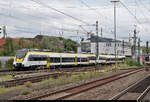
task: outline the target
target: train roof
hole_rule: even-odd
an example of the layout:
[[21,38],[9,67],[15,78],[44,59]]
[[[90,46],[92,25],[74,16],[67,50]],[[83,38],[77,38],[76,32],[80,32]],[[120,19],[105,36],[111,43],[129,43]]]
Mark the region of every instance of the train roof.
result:
[[36,54],[45,54],[43,53],[52,54],[58,54],[71,55],[82,55],[95,56],[94,54],[87,54],[75,53],[65,53],[53,52],[43,52],[33,51],[29,53]]
[[44,53],[53,54],[60,54],[73,55],[82,55],[95,56],[95,54],[87,53],[75,53],[68,51],[70,52],[54,52],[47,50],[31,49],[22,49],[18,51],[20,51],[31,52],[29,53],[36,54],[41,54],[39,53],[44,54]]
[[[73,55],[84,55],[93,56],[97,56],[95,54],[89,53],[73,53],[72,51],[64,52],[55,52],[45,49],[46,50],[34,49],[22,49],[18,51],[24,51],[29,52],[35,54],[39,53],[44,54],[44,53],[53,54],[60,54]],[[116,55],[109,55],[103,54],[99,54],[99,56],[105,56],[109,57],[113,57]],[[116,56],[119,57],[126,57],[124,56]]]

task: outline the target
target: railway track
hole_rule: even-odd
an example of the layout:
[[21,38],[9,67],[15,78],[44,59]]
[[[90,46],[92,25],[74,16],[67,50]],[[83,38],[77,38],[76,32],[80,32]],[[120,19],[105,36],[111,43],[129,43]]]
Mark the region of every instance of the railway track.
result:
[[26,74],[35,73],[40,71],[47,72],[47,71],[52,72],[74,72],[87,71],[91,69],[94,69],[96,70],[101,68],[102,70],[104,67],[97,66],[96,69],[95,66],[82,66],[80,67],[76,68],[78,67],[64,68],[44,68],[43,70],[43,68],[28,70],[22,70],[18,71],[13,69],[8,69],[0,70],[0,76],[5,75],[11,74],[12,72],[16,74],[17,75],[22,74]]
[[43,80],[50,78],[50,77],[54,78],[58,77],[62,75],[68,75],[70,74],[62,73],[52,73],[48,74],[42,75],[32,77],[22,78],[14,80],[0,82],[0,86],[9,87],[17,86],[18,85],[22,85],[26,82],[29,81],[33,83],[42,81]]
[[14,70],[12,69],[1,69],[0,72],[0,74],[5,72],[9,72]]
[[[30,77],[32,76],[29,77],[21,78],[13,80],[6,81],[2,81],[0,82],[0,86],[9,87],[17,86],[18,85],[22,85],[26,82],[29,81],[33,83],[42,81],[43,80],[47,79],[51,77],[55,78],[59,76],[66,75],[72,75],[72,73],[79,72],[91,71],[91,69],[95,69],[96,70],[101,68],[96,67],[98,68],[85,67],[83,68],[71,68],[73,69],[69,68],[64,69],[61,71],[51,70],[51,73],[47,73],[43,75],[34,76]],[[29,71],[27,72],[25,73],[34,73],[36,72]],[[134,70],[136,69],[132,69],[130,70]],[[53,71],[55,72],[52,72]]]
[[150,75],[147,76],[143,78],[143,79],[138,81],[127,88],[121,92],[110,99],[111,100],[136,100],[140,101],[143,100],[147,93],[149,93],[150,89]]
[[150,84],[145,91],[138,97],[137,101],[139,102],[143,100],[150,100]]
[[[89,66],[75,67],[71,68],[73,67],[69,68],[56,68],[50,69],[44,68],[43,70],[43,68],[31,70],[23,70],[19,71],[12,69],[6,69],[0,70],[0,76],[7,75],[12,74],[10,73],[15,73],[16,75],[23,74],[27,74],[36,73],[40,71],[43,72],[48,72],[46,71],[53,72],[74,72],[89,71],[93,69],[96,70],[102,69],[102,70],[106,67],[112,67],[109,65],[110,66],[106,65],[108,66],[103,66],[97,65],[99,66],[94,67],[96,66]],[[122,70],[129,70],[127,69],[119,69]],[[135,68],[129,68],[132,69],[137,69]]]
[[30,97],[29,100],[39,100],[37,99],[46,100],[61,100],[69,98],[73,96],[89,90],[96,87],[106,84],[113,81],[117,80],[121,78],[126,77],[130,75],[138,72],[143,70],[145,69],[139,69],[137,70],[132,70],[121,73],[114,75],[101,79],[90,82],[80,85],[66,89],[64,89],[54,92],[49,92],[45,94],[41,94],[38,96]]
[[[33,83],[42,81],[43,80],[47,79],[51,77],[55,78],[59,76],[66,75],[71,75],[72,73],[79,72],[84,72],[91,71],[91,68],[93,71],[93,69],[97,70],[101,68],[96,67],[98,68],[94,68],[90,66],[87,67],[77,68],[64,68],[60,70],[61,69],[50,69],[49,73],[47,73],[44,75],[40,75],[31,77],[21,78],[13,80],[5,81],[0,82],[0,86],[8,87],[12,87],[18,85],[22,85],[26,82],[29,81]],[[37,70],[33,70],[35,71],[22,71],[19,73],[25,73],[23,74],[27,73],[25,74],[29,73],[27,74],[31,73],[35,73],[39,71]],[[45,73],[47,70],[48,69],[44,69]],[[16,73],[17,75],[17,72]]]

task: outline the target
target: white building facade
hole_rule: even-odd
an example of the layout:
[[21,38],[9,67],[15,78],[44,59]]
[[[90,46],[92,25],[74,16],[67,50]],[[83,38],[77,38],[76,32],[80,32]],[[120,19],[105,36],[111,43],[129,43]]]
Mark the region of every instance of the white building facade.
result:
[[[115,53],[115,48],[114,50],[115,42],[114,40],[109,38],[104,38],[100,37],[98,38],[99,54],[110,54],[114,55]],[[84,52],[96,54],[96,41],[97,37],[95,36],[91,36],[90,38],[86,39],[81,42],[81,51]],[[131,49],[132,45],[131,47],[131,43],[118,40],[117,39],[116,46],[117,55],[124,55],[130,57],[131,57],[132,54]]]

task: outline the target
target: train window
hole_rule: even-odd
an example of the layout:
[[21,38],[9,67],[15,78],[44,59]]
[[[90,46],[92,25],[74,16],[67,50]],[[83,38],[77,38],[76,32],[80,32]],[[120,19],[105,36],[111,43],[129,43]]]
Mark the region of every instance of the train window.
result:
[[53,63],[59,63],[60,61],[60,57],[50,57],[50,62]]
[[99,60],[106,60],[106,58],[104,57],[99,57]]
[[91,56],[90,58],[89,56],[89,60],[96,60],[96,57],[95,56]]
[[145,61],[149,61],[149,57],[147,55],[145,58]]
[[48,58],[44,55],[40,55],[38,59],[40,61],[46,61],[47,59]]
[[81,62],[87,62],[87,58],[81,58]]
[[66,58],[62,58],[62,62],[75,62],[75,58],[70,58],[64,57]]
[[111,58],[111,61],[115,61],[115,58]]
[[46,55],[45,57],[44,55],[42,58],[43,61],[46,61],[47,59]]
[[47,59],[47,57],[43,55],[29,55],[28,60],[29,61],[46,61]]
[[80,62],[80,58],[77,58],[77,62]]
[[122,61],[122,58],[119,58],[119,61]]
[[30,55],[29,54],[28,61],[33,61],[33,57],[34,56]]

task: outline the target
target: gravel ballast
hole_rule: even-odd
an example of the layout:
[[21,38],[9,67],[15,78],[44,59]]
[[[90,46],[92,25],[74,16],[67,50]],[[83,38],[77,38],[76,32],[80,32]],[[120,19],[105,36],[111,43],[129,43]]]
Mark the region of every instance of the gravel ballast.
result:
[[119,79],[104,85],[93,89],[83,93],[77,95],[67,99],[71,100],[107,100],[114,96],[129,86],[139,80],[143,78],[147,75],[150,74],[150,72],[142,71],[137,73],[136,73],[127,77]]
[[[132,83],[133,83],[138,80],[142,78],[148,74],[148,72],[142,71],[137,73],[133,75],[130,76],[130,77],[119,79],[121,80],[117,80],[108,84],[102,86],[98,88],[93,89],[84,93],[81,93],[81,94],[71,98],[71,99],[76,100],[76,99],[78,100],[82,99],[80,100],[93,100],[97,99],[95,100],[102,99],[108,99],[110,98],[115,94],[119,92],[128,86]],[[75,86],[91,81],[99,79],[100,78],[97,78],[95,79],[84,81],[82,81],[78,83],[73,83],[58,87],[54,88],[46,89],[47,88],[43,89],[42,89],[32,94],[19,96],[12,97],[9,99],[18,100],[23,100],[30,99],[28,98],[35,96],[33,97],[50,92],[53,92],[64,89]],[[108,75],[102,76],[100,77],[102,78],[115,74],[120,73],[125,71],[126,70],[122,70],[119,72],[113,72]]]

